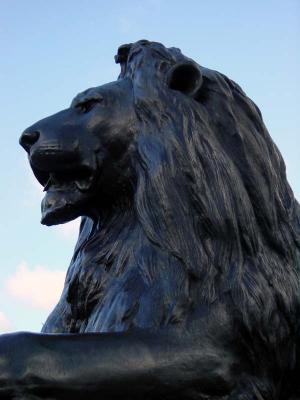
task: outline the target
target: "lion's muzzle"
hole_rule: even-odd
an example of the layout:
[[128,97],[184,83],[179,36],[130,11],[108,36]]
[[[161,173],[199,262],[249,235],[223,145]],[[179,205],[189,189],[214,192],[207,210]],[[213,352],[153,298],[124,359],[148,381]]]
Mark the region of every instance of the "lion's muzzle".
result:
[[[81,214],[83,206],[93,194],[93,188],[97,179],[95,154],[91,152],[86,154],[84,145],[79,145],[79,129],[74,128],[69,118],[73,111],[67,110],[63,111],[38,122],[25,130],[20,138],[20,144],[28,154],[30,164],[34,174],[39,182],[44,188],[45,196],[42,202],[42,223],[48,225],[65,222],[74,218]],[[67,119],[62,122],[62,116]]]
[[35,130],[30,131],[26,131],[28,130],[24,131],[20,138],[19,142],[21,146],[25,149],[25,151],[29,152],[32,145],[36,143],[38,141],[40,134],[38,131],[33,131]]

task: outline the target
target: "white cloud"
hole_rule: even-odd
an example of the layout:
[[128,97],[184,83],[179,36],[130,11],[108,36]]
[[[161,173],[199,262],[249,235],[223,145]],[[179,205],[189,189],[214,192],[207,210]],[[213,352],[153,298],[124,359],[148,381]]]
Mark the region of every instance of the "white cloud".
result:
[[0,333],[6,333],[12,331],[13,329],[11,322],[9,320],[3,312],[0,312]]
[[71,240],[75,241],[77,239],[79,231],[80,222],[80,218],[77,218],[76,220],[60,225],[55,226],[54,229],[59,236],[64,239]]
[[17,267],[16,272],[6,281],[6,288],[10,295],[29,304],[31,307],[47,310],[52,309],[59,299],[64,284],[65,272],[58,270],[50,270],[43,266],[37,266],[31,269],[26,262],[22,261]]

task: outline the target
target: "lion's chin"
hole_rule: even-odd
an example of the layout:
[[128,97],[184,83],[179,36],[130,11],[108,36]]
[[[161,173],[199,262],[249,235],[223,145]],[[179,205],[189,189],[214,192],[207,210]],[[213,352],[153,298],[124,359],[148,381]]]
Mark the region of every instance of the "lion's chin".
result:
[[70,191],[68,190],[49,190],[42,201],[41,208],[42,217],[41,218],[41,223],[48,226],[60,224],[68,222],[76,218],[82,214],[83,205],[87,202],[89,196],[80,192],[81,191],[75,190]]

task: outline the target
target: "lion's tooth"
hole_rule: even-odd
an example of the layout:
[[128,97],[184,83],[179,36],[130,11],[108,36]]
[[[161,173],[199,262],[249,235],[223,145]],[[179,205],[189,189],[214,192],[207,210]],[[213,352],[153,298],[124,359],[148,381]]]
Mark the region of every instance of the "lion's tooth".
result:
[[75,180],[75,184],[80,191],[86,191],[90,189],[93,183],[93,176],[89,176],[84,179],[80,180]]
[[75,180],[75,184],[80,191],[87,191],[90,187],[91,185],[89,181],[82,180],[82,181],[77,180],[76,182]]
[[52,175],[50,175],[48,180],[45,185],[43,190],[44,192],[48,190],[52,183],[51,176]]

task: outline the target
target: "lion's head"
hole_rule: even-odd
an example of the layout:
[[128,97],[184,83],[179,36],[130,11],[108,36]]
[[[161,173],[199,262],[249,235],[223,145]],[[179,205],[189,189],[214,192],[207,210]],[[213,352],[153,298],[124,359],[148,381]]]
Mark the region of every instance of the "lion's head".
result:
[[[130,210],[131,219],[142,228],[131,247],[126,241],[127,250],[119,250],[123,240],[118,239],[116,250],[104,250],[100,260],[110,251],[111,264],[130,259],[145,273],[145,280],[164,271],[184,270],[177,288],[178,295],[172,307],[176,311],[176,302],[192,308],[197,304],[209,304],[228,297],[242,313],[246,323],[252,325],[257,323],[276,326],[275,310],[281,314],[281,329],[287,327],[294,315],[291,311],[299,299],[299,217],[298,206],[286,178],[284,162],[265,127],[259,110],[238,85],[220,73],[202,67],[186,57],[176,48],[168,49],[158,43],[142,41],[120,47],[115,60],[121,64],[121,74],[116,82],[88,90],[76,97],[69,108],[39,122],[26,130],[21,137],[21,144],[28,151],[30,163],[37,178],[45,187],[46,195],[42,205],[42,222],[49,225],[64,222],[80,215],[86,215],[85,223]],[[145,241],[152,246],[155,257],[145,250]],[[80,242],[83,243],[87,230],[82,228]]]
[[128,78],[119,81],[96,88],[89,89],[77,95],[69,108],[38,122],[27,129],[21,136],[20,143],[28,153],[31,166],[36,177],[43,186],[46,194],[42,204],[42,223],[48,225],[62,223],[83,215],[92,216],[100,206],[105,208],[108,203],[113,204],[127,194],[127,184],[130,180],[130,163],[133,139],[136,129],[136,119],[133,104],[133,96],[132,83]]

